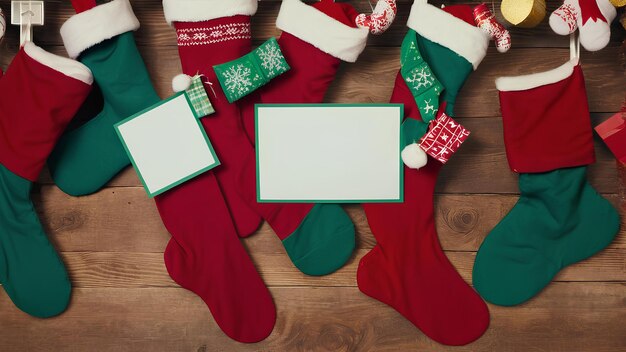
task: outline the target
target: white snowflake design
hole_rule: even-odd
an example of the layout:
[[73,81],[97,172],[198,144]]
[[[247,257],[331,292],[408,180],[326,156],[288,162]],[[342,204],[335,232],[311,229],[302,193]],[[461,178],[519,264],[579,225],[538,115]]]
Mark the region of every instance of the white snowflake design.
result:
[[229,91],[238,95],[241,96],[245,95],[253,86],[253,79],[251,69],[241,64],[229,67],[227,71],[223,72],[225,79],[224,84]]
[[232,23],[208,27],[187,28],[179,29],[177,31],[178,46],[206,45],[218,43],[232,40],[251,39],[250,23],[242,22],[240,23]]
[[421,87],[428,88],[432,86],[434,82],[434,79],[431,72],[425,66],[420,68],[416,68],[410,72],[410,76],[406,78],[406,82],[411,83],[414,90],[419,90]]
[[260,46],[256,51],[258,56],[261,61],[261,65],[267,72],[269,76],[274,76],[282,73],[288,70],[285,60],[281,52],[279,46],[271,42],[266,45]]
[[434,113],[436,113],[436,109],[435,108],[431,103],[432,99],[427,99],[429,100],[424,100],[425,105],[423,108],[425,114]]

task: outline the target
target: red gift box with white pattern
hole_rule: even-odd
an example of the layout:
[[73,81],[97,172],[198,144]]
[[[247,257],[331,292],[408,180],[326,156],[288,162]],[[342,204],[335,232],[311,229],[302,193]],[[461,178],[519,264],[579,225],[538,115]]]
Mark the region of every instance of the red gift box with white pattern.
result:
[[422,137],[419,145],[427,154],[444,164],[449,160],[452,155],[456,152],[469,135],[470,131],[465,128],[443,112],[437,119],[432,121],[430,129],[428,133]]

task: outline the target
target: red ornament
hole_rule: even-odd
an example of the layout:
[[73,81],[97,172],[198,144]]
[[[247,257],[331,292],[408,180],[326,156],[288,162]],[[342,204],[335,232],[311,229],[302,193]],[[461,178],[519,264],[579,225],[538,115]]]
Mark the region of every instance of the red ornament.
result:
[[498,22],[493,14],[484,2],[473,9],[474,18],[477,26],[489,34],[491,38],[495,40],[497,50],[502,53],[508,51],[511,47],[511,36],[508,30],[505,29],[503,25]]
[[355,21],[357,26],[361,28],[368,28],[372,34],[378,35],[386,31],[391,25],[396,17],[397,11],[396,0],[379,0],[376,5],[375,9],[371,15],[360,14],[357,16]]
[[420,140],[420,147],[429,155],[444,164],[448,161],[451,156],[456,152],[469,135],[470,131],[465,128],[443,112],[437,119],[431,122],[431,127],[428,133]]

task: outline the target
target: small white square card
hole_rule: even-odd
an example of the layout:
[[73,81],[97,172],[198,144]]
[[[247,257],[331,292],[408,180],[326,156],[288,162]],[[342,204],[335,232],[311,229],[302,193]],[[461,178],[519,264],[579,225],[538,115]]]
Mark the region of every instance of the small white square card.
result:
[[115,128],[141,181],[150,197],[160,194],[220,164],[213,148],[186,93],[183,92],[165,100],[116,124]]

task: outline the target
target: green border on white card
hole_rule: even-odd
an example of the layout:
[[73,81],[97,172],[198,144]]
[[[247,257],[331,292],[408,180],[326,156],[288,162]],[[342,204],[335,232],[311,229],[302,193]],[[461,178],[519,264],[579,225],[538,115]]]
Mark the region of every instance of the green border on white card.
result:
[[[202,116],[198,116],[187,94],[183,91],[178,93],[123,120],[114,125],[115,130],[138,176],[143,186],[150,198],[161,194],[199,175],[212,169],[221,164],[200,120]],[[132,155],[119,130],[119,126],[149,111],[153,110],[166,103],[179,97],[180,95],[184,95],[188,105],[193,115],[215,161],[215,162],[173,183],[159,189],[153,192],[150,192],[140,171],[136,164]]]
[[[400,155],[403,148],[402,123],[404,119],[404,104],[391,103],[369,104],[353,104],[331,103],[323,103],[321,104],[255,104],[255,126],[256,168],[256,198],[258,203],[321,203],[344,204],[377,203],[404,203],[404,164]],[[380,199],[376,200],[366,199],[334,200],[263,200],[260,198],[259,155],[258,110],[263,107],[397,107],[400,109],[399,120],[399,153],[398,157],[399,173],[400,178],[399,183],[399,199]]]

